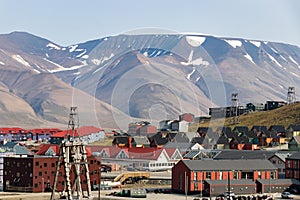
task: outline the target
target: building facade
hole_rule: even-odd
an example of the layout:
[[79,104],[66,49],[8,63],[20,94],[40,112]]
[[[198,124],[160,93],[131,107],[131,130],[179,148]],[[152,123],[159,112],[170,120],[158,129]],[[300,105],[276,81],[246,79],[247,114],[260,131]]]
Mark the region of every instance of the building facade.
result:
[[286,178],[291,178],[296,179],[300,181],[300,152],[297,152],[286,158],[285,175]]
[[[4,187],[4,191],[36,192],[43,192],[51,190],[54,184],[54,180],[56,172],[56,164],[58,160],[58,156],[36,156],[34,157],[5,157],[3,163],[4,161],[4,173],[3,177]],[[92,188],[100,183],[99,176],[99,172],[101,165],[100,158],[93,157],[89,157],[88,160],[89,164],[90,180]],[[58,180],[56,190],[61,192],[64,188],[65,184],[63,165],[61,165],[60,172],[58,176]],[[74,173],[71,173],[71,180],[74,180]],[[83,184],[83,190],[86,190],[86,185],[87,184]],[[82,175],[82,182],[86,183],[86,181]],[[84,172],[81,173],[84,174]]]
[[[241,193],[254,193],[256,192],[251,185],[255,184],[254,182],[259,179],[278,179],[278,172],[275,166],[267,160],[181,160],[172,168],[172,189],[174,192],[183,193],[185,192],[190,193],[201,193],[208,195],[225,192],[228,188],[237,194]],[[228,186],[230,182],[234,183],[235,187]],[[221,183],[221,189],[219,188]]]

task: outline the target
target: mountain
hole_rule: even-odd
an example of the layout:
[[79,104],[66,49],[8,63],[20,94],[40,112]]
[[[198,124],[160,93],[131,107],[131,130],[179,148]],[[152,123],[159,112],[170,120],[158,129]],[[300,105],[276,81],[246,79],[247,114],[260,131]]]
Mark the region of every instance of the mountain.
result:
[[[162,34],[120,35],[103,38],[65,47],[59,45],[46,39],[22,32],[14,32],[9,34],[0,35],[0,90],[18,103],[15,109],[10,111],[14,114],[20,106],[31,119],[44,121],[51,123],[66,124],[69,107],[73,104],[80,102],[79,110],[84,113],[80,114],[83,123],[99,124],[104,127],[118,127],[126,129],[128,123],[139,118],[145,119],[154,123],[163,119],[176,119],[180,113],[189,112],[199,115],[207,113],[209,107],[231,105],[231,93],[238,93],[240,105],[250,102],[264,102],[268,100],[286,100],[288,87],[292,86],[296,88],[300,81],[300,48],[296,46],[282,43],[234,38],[224,38],[204,35],[190,34]],[[0,100],[0,109],[8,107],[7,98],[1,95]],[[7,116],[8,121],[17,121],[12,118]]]

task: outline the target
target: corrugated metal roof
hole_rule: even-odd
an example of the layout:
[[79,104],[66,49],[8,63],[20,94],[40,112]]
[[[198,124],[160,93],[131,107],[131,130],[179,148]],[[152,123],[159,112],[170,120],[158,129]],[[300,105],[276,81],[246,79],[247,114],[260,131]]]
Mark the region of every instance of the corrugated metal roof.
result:
[[276,184],[280,185],[281,184],[293,184],[300,185],[300,181],[299,181],[295,179],[258,179],[257,182],[267,185],[268,184],[276,185]]
[[249,170],[251,171],[256,170],[277,170],[278,168],[273,165],[270,161],[266,160],[250,159],[252,160],[183,160],[183,162],[190,170],[197,171],[225,171],[240,170],[244,171]]
[[290,156],[286,158],[290,159],[295,159],[299,160],[300,158],[300,152],[298,152],[293,154]]
[[[231,178],[230,183],[232,185],[256,185],[254,181],[250,179],[244,179],[234,180],[236,179],[232,180]],[[208,183],[213,185],[216,184],[224,185],[228,185],[228,180],[204,180]]]
[[276,153],[277,152],[271,151],[267,151],[257,150],[253,151],[245,150],[223,150],[213,159],[219,159],[217,160],[224,159],[268,159]]

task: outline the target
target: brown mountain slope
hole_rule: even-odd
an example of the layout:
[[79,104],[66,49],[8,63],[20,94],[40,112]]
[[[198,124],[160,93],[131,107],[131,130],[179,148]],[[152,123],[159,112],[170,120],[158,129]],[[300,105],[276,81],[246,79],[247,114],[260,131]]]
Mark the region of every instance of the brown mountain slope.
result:
[[220,119],[211,120],[207,120],[198,124],[194,124],[190,129],[192,131],[196,131],[198,127],[214,127],[212,128],[223,126],[235,127],[236,126],[247,126],[250,128],[255,125],[260,125],[269,127],[272,125],[284,125],[286,129],[290,125],[296,124],[300,124],[300,102],[297,102],[297,103],[286,105],[277,109],[269,111],[255,112],[247,114],[245,114],[239,117],[239,119],[240,123],[236,124],[232,124],[232,118]]

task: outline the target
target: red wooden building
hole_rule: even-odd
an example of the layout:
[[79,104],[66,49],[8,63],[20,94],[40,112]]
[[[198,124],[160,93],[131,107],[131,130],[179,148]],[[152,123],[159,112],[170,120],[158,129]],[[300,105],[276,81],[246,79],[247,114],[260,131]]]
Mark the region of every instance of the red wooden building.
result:
[[297,152],[288,157],[286,157],[285,168],[285,177],[287,178],[291,178],[296,179],[300,181],[300,152]]
[[[237,194],[242,193],[255,193],[256,189],[248,186],[255,185],[255,181],[258,179],[278,179],[278,172],[276,167],[272,163],[267,160],[181,160],[172,168],[172,191],[180,193],[198,193],[202,192],[207,195],[216,194],[220,194],[224,192],[229,188]],[[230,187],[230,182],[235,183],[234,187]],[[250,180],[254,183],[249,183]]]

